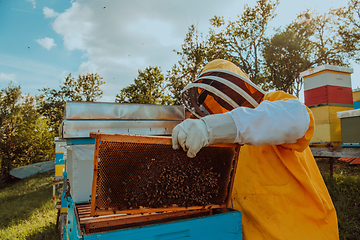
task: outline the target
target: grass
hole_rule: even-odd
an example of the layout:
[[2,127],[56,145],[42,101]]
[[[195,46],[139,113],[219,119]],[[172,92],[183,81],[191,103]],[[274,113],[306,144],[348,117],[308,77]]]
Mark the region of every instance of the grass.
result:
[[[360,176],[360,166],[359,164],[355,165],[351,165],[351,164],[336,160],[334,160],[333,167],[333,171],[335,175],[338,174],[349,176]],[[320,170],[323,174],[327,174],[330,173],[330,163],[328,158],[316,158],[316,162]]]
[[[52,173],[39,174],[33,177],[24,179],[8,185],[0,190],[0,239],[21,239],[38,240],[42,239],[51,240],[60,238],[59,229],[56,228],[56,221],[57,211],[52,202],[52,178],[54,174]],[[340,240],[356,240],[360,239],[360,165],[351,165],[338,161],[334,162],[334,177],[329,176],[329,163],[327,159],[317,159],[317,163],[322,174],[336,209],[338,217]]]
[[57,211],[52,201],[52,178],[54,174],[53,172],[49,173],[39,174],[36,176],[17,181],[6,186],[0,190],[0,239],[21,239],[38,240],[43,239],[50,240],[54,239],[58,240],[60,237],[59,231],[56,227],[56,221]]
[[360,176],[352,175],[347,176],[342,174],[336,174],[332,177],[328,174],[324,174],[323,177],[326,184],[331,197],[338,216],[338,221],[340,240],[360,240]]
[[337,213],[339,230],[340,240],[360,240],[360,165],[351,165],[348,163],[344,163],[340,161],[335,161],[333,166],[334,172],[333,178],[329,175],[329,163],[327,159],[317,159],[317,163],[322,174]]

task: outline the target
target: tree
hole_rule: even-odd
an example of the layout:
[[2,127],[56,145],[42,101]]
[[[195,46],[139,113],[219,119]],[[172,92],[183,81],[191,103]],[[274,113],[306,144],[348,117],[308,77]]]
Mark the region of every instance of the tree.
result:
[[177,55],[181,56],[181,60],[178,61],[167,74],[166,78],[169,83],[168,88],[171,94],[173,101],[175,105],[181,105],[181,92],[185,86],[189,83],[193,82],[200,73],[205,64],[209,61],[210,49],[209,43],[198,31],[195,25],[191,25],[182,45],[181,46],[181,51],[174,50]]
[[38,105],[39,109],[39,113],[49,120],[51,129],[56,134],[62,121],[65,108],[66,101],[83,101],[94,102],[102,97],[103,92],[100,88],[101,85],[105,83],[100,76],[96,73],[88,73],[85,75],[79,75],[76,80],[72,77],[70,73],[66,78],[65,76],[64,82],[60,86],[60,90],[52,89],[48,87],[38,90],[43,92],[39,97]]
[[1,128],[1,148],[0,152],[1,164],[1,177],[0,182],[2,183],[7,180],[11,168],[11,164],[15,156],[14,151],[16,147],[14,140],[15,133],[16,127],[19,117],[20,108],[17,104],[21,97],[20,85],[17,87],[10,85],[6,88],[1,90],[0,98],[1,110],[0,116]]
[[0,129],[0,157],[1,175],[0,184],[6,182],[9,177],[10,170],[14,167],[25,165],[36,162],[52,160],[54,156],[53,141],[53,134],[49,133],[49,131],[46,120],[41,118],[35,107],[35,98],[28,95],[23,97],[21,94],[20,86],[14,86],[10,83],[7,88],[2,89],[0,93],[0,106],[1,104],[0,119],[1,126]]
[[340,44],[344,51],[349,53],[349,58],[353,59],[358,63],[360,63],[360,58],[359,54],[360,46],[360,0],[351,0],[348,2],[348,6],[337,9],[335,9],[329,12],[333,14],[338,17],[337,20],[338,29],[337,33],[342,38]]
[[115,101],[119,103],[129,103],[152,104],[170,104],[172,103],[170,98],[165,92],[166,87],[164,75],[161,73],[161,69],[158,67],[152,67],[150,66],[143,71],[138,70],[139,76],[134,79],[134,83],[129,86],[122,89],[119,94],[116,95]]
[[243,12],[237,21],[229,21],[227,25],[222,17],[214,16],[210,21],[210,22],[214,28],[219,29],[218,33],[214,30],[209,33],[211,33],[210,40],[214,46],[222,45],[226,54],[223,53],[227,60],[232,62],[249,75],[252,81],[257,84],[264,84],[265,79],[262,73],[262,66],[263,62],[261,54],[264,42],[266,38],[265,35],[268,23],[271,20],[275,17],[275,11],[279,1],[263,0],[257,0],[256,5],[253,9],[246,4]]
[[341,37],[338,33],[338,29],[339,25],[335,16],[331,12],[329,13],[319,14],[316,12],[314,12],[310,15],[312,16],[309,24],[313,33],[309,38],[314,46],[312,53],[312,66],[316,66],[325,64],[329,64],[341,66],[345,66],[349,65],[349,51],[345,51],[341,43]]
[[302,87],[303,80],[300,76],[300,72],[307,70],[312,65],[311,60],[311,53],[313,49],[313,45],[309,39],[312,34],[309,24],[302,24],[300,25],[294,22],[286,27],[282,32],[279,28],[271,39],[265,41],[264,44],[263,54],[265,61],[265,65],[264,69],[267,77],[267,82],[272,90],[273,89],[282,90],[288,93],[293,94],[299,97],[299,93]]
[[[344,20],[341,24],[341,19],[355,17],[349,13],[350,5],[345,12],[345,8],[336,9],[324,14],[319,14],[316,12],[309,13],[305,12],[299,15],[297,21],[307,13],[308,18],[306,22],[300,21],[288,25],[283,32],[278,30],[276,34],[269,40],[265,42],[263,53],[266,62],[265,67],[267,78],[267,82],[271,88],[284,91],[298,96],[303,82],[299,75],[301,72],[313,67],[325,64],[329,64],[341,66],[348,66],[350,62],[358,52],[358,43],[354,39],[357,32],[354,31],[355,23],[352,27],[353,36],[352,40],[345,40],[345,31],[350,22],[355,22],[355,19],[349,20],[347,26],[344,25]],[[353,4],[352,9],[356,7],[355,0],[350,0]]]

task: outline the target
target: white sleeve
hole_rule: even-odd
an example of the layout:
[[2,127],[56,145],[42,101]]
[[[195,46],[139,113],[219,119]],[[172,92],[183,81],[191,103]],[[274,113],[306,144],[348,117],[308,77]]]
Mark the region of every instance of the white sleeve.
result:
[[254,109],[242,107],[234,109],[230,113],[233,118],[237,128],[237,133],[236,142],[255,146],[268,145],[266,144],[277,145],[285,143],[295,143],[297,139],[303,137],[308,129],[310,122],[310,117],[304,104],[297,100],[277,101],[272,102],[265,100]]

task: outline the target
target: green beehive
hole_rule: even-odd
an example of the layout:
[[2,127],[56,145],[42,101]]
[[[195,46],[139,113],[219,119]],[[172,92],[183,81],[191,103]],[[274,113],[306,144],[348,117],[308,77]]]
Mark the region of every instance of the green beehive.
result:
[[341,126],[341,132],[342,146],[345,147],[360,147],[360,109],[355,109],[353,110],[343,111],[337,113],[337,117],[340,118]]

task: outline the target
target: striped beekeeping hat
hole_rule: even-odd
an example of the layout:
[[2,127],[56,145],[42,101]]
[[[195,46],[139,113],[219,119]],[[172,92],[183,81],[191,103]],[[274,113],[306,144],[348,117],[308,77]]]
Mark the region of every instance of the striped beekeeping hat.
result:
[[195,116],[199,118],[211,114],[224,113],[238,107],[245,107],[256,108],[261,101],[265,93],[262,89],[257,86],[234,64],[226,60],[217,59],[208,63],[204,68],[202,72],[194,82],[187,85],[182,92],[182,100],[186,108]]

